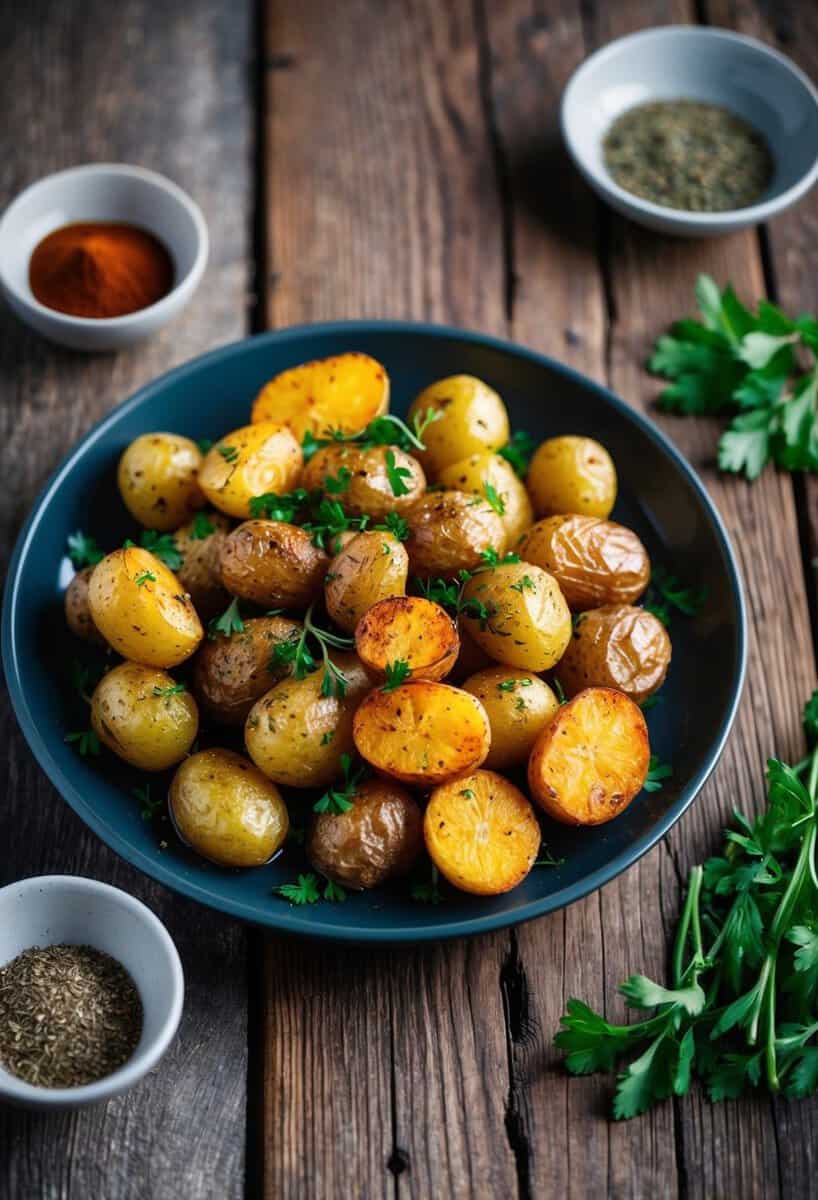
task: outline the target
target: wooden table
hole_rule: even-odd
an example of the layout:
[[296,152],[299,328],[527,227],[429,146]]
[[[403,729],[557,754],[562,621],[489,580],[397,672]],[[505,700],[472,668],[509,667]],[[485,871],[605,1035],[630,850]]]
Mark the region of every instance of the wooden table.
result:
[[[0,169],[0,204],[47,171],[88,160],[125,160],[165,170],[202,202],[213,239],[208,277],[182,320],[129,354],[92,359],[55,350],[1,314],[2,550],[7,553],[38,488],[63,453],[99,416],[145,381],[191,355],[265,327],[336,317],[420,317],[506,334],[607,382],[632,405],[651,410],[657,389],[641,365],[655,335],[691,307],[693,279],[704,269],[751,301],[766,293],[792,311],[818,310],[818,193],[766,229],[698,243],[651,237],[599,207],[566,161],[557,133],[557,100],[568,75],[587,53],[613,37],[655,24],[705,20],[762,37],[818,76],[818,5],[796,0],[409,0],[232,0],[4,1],[0,5],[0,95],[6,135]],[[84,872],[141,896],[168,924],[183,956],[189,991],[181,1035],[155,1076],[103,1109],[49,1118],[0,1111],[0,1196],[5,1200],[232,1200],[239,1197],[719,1197],[814,1197],[818,1148],[818,1103],[758,1099],[713,1106],[697,1091],[629,1124],[608,1122],[609,1080],[566,1078],[551,1040],[568,995],[578,995],[619,1015],[616,984],[632,971],[662,972],[685,871],[712,850],[729,810],[758,804],[766,754],[798,755],[800,707],[812,688],[818,482],[768,474],[752,486],[715,474],[712,422],[657,418],[701,472],[729,527],[748,582],[751,644],[748,686],[728,751],[699,801],[661,844],[623,877],[563,913],[479,940],[415,950],[332,949],[259,935],[177,897],[131,870],[89,834],[37,769],[6,704],[1,714],[8,775],[0,817],[0,882],[48,871]]]

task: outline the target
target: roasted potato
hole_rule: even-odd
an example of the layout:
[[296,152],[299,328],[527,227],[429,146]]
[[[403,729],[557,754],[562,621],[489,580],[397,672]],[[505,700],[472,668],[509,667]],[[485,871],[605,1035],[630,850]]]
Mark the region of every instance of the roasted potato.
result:
[[411,404],[408,415],[410,421],[421,421],[430,411],[443,414],[425,428],[422,437],[426,450],[417,454],[428,476],[434,481],[443,469],[481,451],[496,451],[509,440],[509,422],[506,407],[499,395],[483,381],[468,375],[456,375],[435,382],[421,392]]
[[177,434],[157,432],[138,436],[126,449],[119,460],[117,476],[119,490],[126,507],[136,520],[145,527],[162,531],[172,531],[206,503],[199,484],[198,475],[204,460],[196,442]]
[[459,491],[428,492],[405,513],[410,532],[405,544],[409,556],[411,573],[425,578],[435,576],[454,577],[460,569],[470,570],[481,564],[483,552],[492,548],[501,554],[506,549],[506,532],[501,518],[486,501]]
[[573,696],[586,687],[599,686],[619,689],[639,705],[663,684],[671,658],[671,642],[665,627],[659,619],[643,608],[621,605],[612,605],[579,614],[567,649],[559,664],[559,680],[567,695]]
[[244,620],[244,630],[226,637],[219,635],[203,643],[194,661],[191,683],[192,689],[204,712],[213,719],[227,725],[243,724],[254,703],[279,681],[290,675],[292,665],[274,662],[275,646],[298,639],[302,628],[297,622],[278,616],[263,616]]
[[595,825],[609,821],[621,813],[642,788],[648,773],[650,753],[646,723],[640,708],[622,692],[602,687],[592,687],[583,691],[563,706],[538,737],[529,760],[528,781],[531,793],[548,815],[563,823],[573,825]]
[[167,672],[132,662],[123,662],[108,672],[97,685],[91,698],[91,724],[100,741],[125,761],[145,771],[162,771],[179,762],[188,752],[198,732],[198,711],[195,701],[183,684],[178,684]]
[[231,594],[264,606],[306,610],[320,592],[330,562],[328,556],[313,544],[308,533],[299,527],[287,523],[262,519],[243,522],[224,539],[219,552],[219,569],[222,582]]
[[444,609],[431,601],[415,596],[385,598],[369,608],[357,624],[355,631],[356,652],[367,669],[376,677],[383,679],[389,666],[401,662],[407,664],[406,678],[440,680],[451,671],[459,653],[459,638],[456,624]]
[[178,768],[170,787],[169,806],[173,824],[182,840],[205,858],[219,865],[234,868],[256,867],[267,863],[284,843],[289,827],[288,813],[278,788],[242,756],[227,749],[208,749],[192,755]]
[[[316,452],[305,466],[302,476],[302,486],[311,491],[320,491],[329,499],[339,500],[347,513],[358,516],[368,514],[373,522],[381,522],[391,512],[403,513],[425,492],[426,482],[423,470],[417,460],[396,446],[374,446],[365,448],[351,443],[332,442]],[[325,480],[336,480],[336,490],[326,487]]]
[[96,626],[91,613],[89,601],[89,582],[94,566],[86,566],[76,573],[69,583],[64,596],[64,606],[66,622],[72,633],[83,640],[96,644],[105,645],[105,640]]
[[539,446],[532,459],[526,479],[526,483],[537,517],[559,514],[578,514],[606,519],[614,507],[617,494],[617,476],[613,461],[605,448],[593,439],[581,436],[562,436],[548,439]]
[[359,753],[378,770],[403,782],[423,786],[431,786],[479,766],[485,759],[490,743],[490,727],[485,710],[474,696],[443,683],[417,680],[405,683],[391,691],[374,690],[364,699],[355,713],[353,727],[354,740]]
[[297,484],[304,463],[300,442],[288,426],[270,421],[264,421],[237,429],[226,435],[209,450],[199,472],[199,484],[209,502],[216,508],[232,517],[243,519],[252,516],[250,502],[253,497],[269,493],[289,493]]
[[89,581],[88,598],[93,621],[106,641],[125,658],[150,666],[169,668],[187,659],[196,649],[203,637],[203,628],[193,605],[177,578],[161,561],[148,551],[137,547],[129,547],[112,552],[96,565]]
[[389,410],[389,378],[384,367],[368,355],[355,351],[290,368],[276,376],[262,388],[253,405],[252,422],[271,420],[284,422],[291,427],[300,443],[307,432],[320,437],[332,429],[351,435],[361,431],[375,418]]
[[577,515],[561,515],[546,518],[536,523],[524,536],[517,549],[521,558],[550,572],[557,580],[571,611],[582,611],[607,605],[632,603],[644,592],[650,580],[651,566],[647,551],[636,534],[622,525],[597,518]]
[[464,586],[462,624],[476,643],[497,662],[537,672],[550,669],[559,661],[570,639],[571,631],[571,615],[557,581],[545,571],[527,562],[505,564],[476,573]]
[[559,709],[559,701],[549,686],[538,676],[522,670],[498,666],[481,670],[464,681],[462,687],[480,700],[488,716],[491,730],[491,745],[484,766],[496,770],[511,768],[526,762],[538,735]]
[[523,793],[504,777],[490,770],[477,770],[436,787],[432,793],[424,818],[424,837],[430,857],[441,874],[456,888],[475,895],[493,895],[507,892],[523,881],[535,862],[541,840],[541,831],[532,806]]
[[409,792],[392,781],[376,778],[360,783],[352,799],[352,807],[344,813],[320,813],[314,819],[307,842],[307,854],[311,863],[321,874],[347,888],[358,890],[368,889],[409,870],[423,846],[422,817],[418,804]]
[[404,596],[409,566],[408,555],[402,543],[390,533],[371,530],[359,533],[332,559],[324,580],[325,602],[328,614],[338,626],[349,633],[353,632],[359,620],[374,604],[390,596]]
[[219,555],[221,547],[230,529],[230,521],[224,514],[212,512],[198,514],[194,519],[175,531],[174,541],[183,561],[176,574],[185,592],[189,594],[198,614],[206,620],[223,611],[229,601],[229,596],[221,581],[219,569]]
[[502,510],[499,514],[506,531],[506,544],[511,550],[515,547],[521,536],[534,522],[534,514],[526,487],[516,474],[512,466],[499,454],[483,451],[474,454],[443,469],[438,476],[438,480],[445,488],[478,494],[485,497],[492,488],[498,507]]

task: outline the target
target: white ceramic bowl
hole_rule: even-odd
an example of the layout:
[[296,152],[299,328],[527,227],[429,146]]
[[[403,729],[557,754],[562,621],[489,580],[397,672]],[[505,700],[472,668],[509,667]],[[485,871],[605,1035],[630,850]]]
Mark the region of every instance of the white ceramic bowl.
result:
[[[716,235],[761,222],[791,206],[806,193],[818,176],[818,93],[805,75],[785,56],[753,39],[715,28],[668,26],[640,32],[612,42],[587,58],[568,81],[561,103],[561,128],[570,155],[590,186],[618,212],[651,229],[684,236]],[[626,110],[646,102],[683,98],[723,105],[740,115],[765,136],[774,158],[774,172],[769,187],[755,205],[719,213],[693,213],[654,204],[621,188],[610,176],[604,163],[602,141],[613,121]]]
[[129,972],[138,990],[143,1008],[142,1036],[133,1055],[120,1069],[96,1082],[71,1089],[49,1089],[32,1086],[0,1068],[0,1101],[42,1110],[77,1108],[104,1101],[129,1089],[159,1062],[176,1033],[182,1012],[184,993],[183,973],[177,950],[165,927],[145,905],[116,887],[85,878],[59,875],[28,878],[0,889],[0,965],[5,965],[25,949],[56,944],[87,944],[116,958]]
[[[44,336],[62,345],[85,351],[119,350],[151,334],[180,313],[192,296],[202,276],[208,257],[208,233],[200,208],[181,188],[163,176],[143,168],[119,164],[91,164],[54,173],[29,186],[9,205],[0,221],[0,286],[7,301],[21,319]],[[37,244],[50,233],[67,224],[92,221],[111,221],[135,224],[153,233],[168,249],[175,267],[175,285],[169,294],[154,304],[126,316],[101,319],[77,317],[55,311],[41,304],[32,294],[28,277],[30,256]]]

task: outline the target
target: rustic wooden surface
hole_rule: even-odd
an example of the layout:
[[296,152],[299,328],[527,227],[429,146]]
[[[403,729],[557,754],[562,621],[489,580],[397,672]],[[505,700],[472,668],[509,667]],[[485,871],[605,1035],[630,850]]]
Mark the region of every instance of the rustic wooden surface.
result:
[[[199,197],[215,243],[209,280],[185,317],[157,340],[127,355],[92,361],[51,350],[2,316],[0,340],[4,553],[38,486],[61,453],[109,404],[172,363],[251,328],[333,317],[417,316],[507,334],[607,382],[633,404],[651,412],[657,388],[641,367],[654,336],[689,304],[696,273],[706,270],[751,300],[767,292],[792,310],[818,309],[818,195],[764,229],[708,242],[673,241],[639,231],[600,206],[573,172],[559,143],[555,105],[569,73],[587,53],[613,37],[655,24],[701,21],[733,27],[776,45],[818,77],[818,7],[795,0],[615,0],[268,0],[259,4],[196,0],[177,6],[142,0],[117,5],[115,21],[103,2],[12,4],[0,4],[0,95],[12,138],[0,169],[0,204],[41,173],[76,161],[117,157],[165,169]],[[818,1102],[750,1101],[711,1106],[697,1091],[629,1124],[608,1122],[609,1080],[566,1078],[551,1041],[567,996],[575,993],[617,1014],[616,984],[633,970],[661,971],[686,869],[710,851],[731,808],[755,806],[767,752],[798,753],[800,707],[815,677],[810,611],[815,612],[813,557],[818,551],[818,484],[768,475],[752,486],[716,476],[713,423],[658,417],[706,481],[734,537],[748,585],[752,637],[748,686],[730,746],[703,796],[658,848],[607,888],[561,914],[482,939],[422,950],[322,949],[244,931],[136,876],[84,831],[36,770],[7,709],[2,728],[9,748],[8,803],[0,811],[0,881],[43,870],[83,871],[121,884],[145,898],[168,921],[184,957],[190,990],[182,1037],[154,1080],[102,1111],[49,1121],[0,1112],[0,1196],[74,1198],[369,1197],[811,1197],[815,1190]]]

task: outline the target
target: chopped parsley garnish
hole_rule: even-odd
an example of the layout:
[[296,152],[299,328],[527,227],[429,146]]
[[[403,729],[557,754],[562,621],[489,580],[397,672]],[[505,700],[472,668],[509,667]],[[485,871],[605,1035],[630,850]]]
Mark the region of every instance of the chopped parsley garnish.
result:
[[320,900],[319,881],[317,874],[310,872],[305,874],[299,874],[296,883],[282,884],[273,889],[274,894],[278,895],[289,901],[291,905],[298,906],[315,903]]
[[209,452],[213,445],[212,439],[202,438],[197,441],[197,445],[201,453],[205,455]]
[[104,553],[97,544],[94,538],[86,535],[81,531],[77,531],[67,537],[68,554],[75,567],[80,568],[91,565],[95,565],[103,559]]
[[492,508],[498,515],[503,516],[506,510],[505,501],[501,495],[496,490],[487,480],[484,484],[484,491],[486,499]]
[[393,511],[387,514],[383,523],[373,526],[373,529],[382,532],[389,532],[398,540],[402,542],[407,540],[410,531],[408,524],[405,519]]
[[151,792],[151,785],[148,781],[143,787],[132,787],[132,795],[142,804],[141,816],[144,821],[153,820],[162,810],[164,803],[164,799],[162,795],[152,797]]
[[412,471],[405,467],[397,467],[394,451],[388,448],[385,457],[385,461],[388,479],[394,498],[410,494],[410,489],[403,480],[412,478]]
[[661,763],[657,756],[651,755],[649,762],[649,767],[647,777],[643,786],[645,791],[650,792],[660,791],[663,786],[663,781],[671,777],[673,773],[671,765]]
[[177,570],[183,565],[183,557],[177,547],[172,533],[160,533],[154,530],[143,530],[140,536],[140,546],[150,552],[167,566],[172,572]]
[[170,697],[184,692],[188,689],[184,682],[177,682],[166,687],[154,686],[152,690],[153,697]]
[[439,874],[437,868],[432,865],[429,879],[415,882],[411,888],[411,898],[417,902],[435,905],[440,904],[443,898],[439,886]]
[[313,605],[305,615],[300,634],[274,647],[271,662],[272,667],[292,664],[294,677],[299,680],[318,669],[319,663],[310,645],[310,638],[318,644],[324,669],[321,690],[322,695],[343,698],[346,693],[347,679],[343,672],[329,658],[329,648],[348,650],[354,646],[354,639],[341,636],[316,626],[312,619]]
[[352,771],[352,760],[349,754],[343,753],[340,758],[343,775],[343,782],[328,789],[315,803],[313,808],[316,813],[324,813],[341,814],[351,809],[358,786],[366,773],[362,767]]
[[84,730],[68,732],[65,736],[64,741],[75,746],[81,756],[98,756],[101,751],[99,740],[95,731],[89,728]]
[[190,536],[192,540],[205,540],[216,532],[216,527],[204,512],[199,511],[194,515]]
[[208,626],[208,636],[212,641],[219,635],[229,637],[236,633],[242,633],[245,627],[239,609],[239,602],[237,598],[233,598],[225,612],[218,617],[212,619]]
[[385,681],[382,688],[383,692],[389,692],[394,690],[402,684],[411,674],[411,669],[408,661],[399,659],[386,664],[385,671]]
[[528,574],[524,574],[518,582],[510,585],[511,589],[517,591],[522,595],[525,591],[536,592],[536,586],[534,582]]
[[149,570],[145,570],[136,575],[134,581],[138,587],[142,587],[151,582],[155,582],[157,578],[156,574]]
[[674,610],[688,617],[696,616],[701,612],[706,600],[706,589],[684,586],[676,577],[660,565],[653,569],[649,586],[644,605],[645,610],[652,613],[666,626],[670,625]]
[[339,495],[347,491],[352,479],[352,473],[348,467],[341,466],[338,471],[337,476],[326,476],[323,481],[322,486],[325,491],[333,495]]
[[525,431],[517,430],[512,436],[509,442],[499,450],[499,454],[508,461],[520,478],[524,478],[528,470],[530,460],[536,445],[535,441],[531,435]]
[[224,444],[220,444],[217,448],[218,453],[223,457],[228,464],[234,464],[238,461],[239,455],[239,451],[237,447]]

